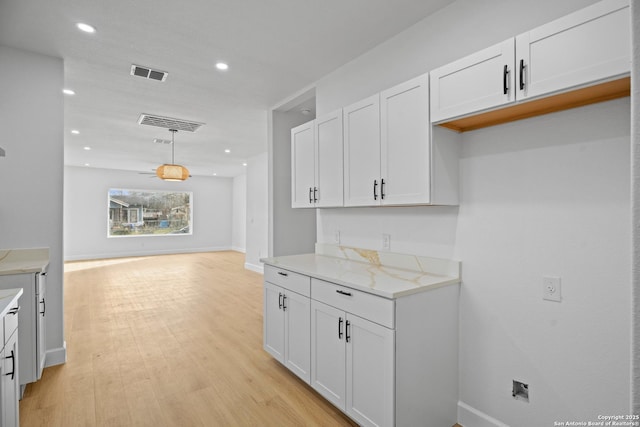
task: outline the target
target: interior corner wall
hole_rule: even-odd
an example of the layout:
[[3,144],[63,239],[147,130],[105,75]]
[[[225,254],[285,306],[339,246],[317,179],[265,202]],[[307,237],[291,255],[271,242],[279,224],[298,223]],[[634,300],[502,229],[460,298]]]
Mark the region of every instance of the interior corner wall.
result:
[[[232,249],[232,178],[204,177],[194,176],[183,182],[168,182],[132,171],[66,166],[64,169],[65,177],[64,210],[64,260],[77,260],[165,254],[225,250]],[[169,191],[174,190],[193,192],[193,233],[161,236],[107,237],[108,215],[108,192],[109,188],[127,188],[131,189]]]
[[272,124],[270,146],[270,163],[269,171],[272,182],[270,198],[271,205],[270,226],[270,256],[279,256],[314,252],[316,239],[316,209],[292,209],[291,204],[291,129],[314,118],[291,111],[283,112],[274,110],[271,115]]
[[268,231],[269,227],[268,206],[268,153],[264,152],[247,160],[246,187],[246,239],[245,268],[259,273],[263,273],[263,266],[259,259],[268,256]]
[[632,357],[633,369],[631,378],[632,382],[632,401],[630,414],[640,414],[640,83],[640,34],[640,5],[633,0],[631,4],[632,20],[632,37],[633,59],[631,80],[632,84],[631,107],[632,114],[631,129],[632,142],[631,147],[631,178],[632,186],[631,191],[632,207],[632,287],[633,295],[632,302],[633,306],[632,339]]
[[[460,301],[460,400],[458,421],[467,427],[506,425],[536,427],[560,421],[596,420],[600,413],[631,413],[631,344],[631,220],[629,144],[630,140],[630,98],[625,98],[462,134],[460,166],[460,207],[341,208],[317,210],[317,241],[333,243],[333,231],[340,230],[342,244],[381,250],[381,233],[391,234],[391,251],[462,260],[462,281]],[[534,0],[511,2],[494,0],[458,1],[443,9],[316,82],[317,115],[343,107],[417,75],[596,2],[589,0]],[[542,301],[542,276],[561,276],[563,301],[558,303]],[[531,387],[529,404],[511,398],[511,380],[525,381]]]
[[62,59],[0,46],[0,145],[6,152],[6,157],[0,157],[0,249],[11,249],[49,247],[50,257],[47,285],[47,365],[62,363],[66,359],[63,316],[63,153],[64,104],[62,90],[64,79],[64,69]]
[[246,173],[233,178],[232,225],[232,250],[240,252],[246,252],[246,204],[247,200],[246,191],[247,186]]

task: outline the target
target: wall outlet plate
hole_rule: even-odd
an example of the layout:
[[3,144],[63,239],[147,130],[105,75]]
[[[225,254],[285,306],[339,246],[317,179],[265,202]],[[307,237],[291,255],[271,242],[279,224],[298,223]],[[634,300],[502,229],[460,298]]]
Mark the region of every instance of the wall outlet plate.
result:
[[529,385],[519,381],[513,380],[512,383],[512,397],[517,400],[520,400],[524,402],[529,402]]
[[561,302],[561,278],[557,277],[545,276],[543,279],[543,299],[548,301]]
[[385,250],[390,250],[390,235],[388,234],[382,234],[382,249]]
[[335,231],[334,232],[334,243],[336,244],[340,244],[340,232],[341,231],[337,230]]

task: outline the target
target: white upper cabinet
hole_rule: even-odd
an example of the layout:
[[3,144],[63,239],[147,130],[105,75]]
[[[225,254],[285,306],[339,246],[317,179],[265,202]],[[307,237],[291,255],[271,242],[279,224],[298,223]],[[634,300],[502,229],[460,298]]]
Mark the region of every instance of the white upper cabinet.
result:
[[315,203],[316,207],[336,207],[343,206],[343,121],[342,108],[329,114],[323,116],[315,120],[315,188],[316,186]]
[[458,141],[456,136],[441,134],[437,141],[432,140],[429,116],[429,74],[424,74],[352,105],[344,109],[344,206],[355,206],[449,204],[457,204]]
[[315,156],[314,135],[314,122],[312,121],[291,129],[291,136],[292,194],[292,207],[296,208],[305,207],[314,207],[313,195],[315,184],[315,171],[314,160]]
[[429,104],[428,75],[425,74],[380,93],[381,125],[381,160],[380,183],[380,201],[382,205],[392,205],[430,203],[431,171]]
[[482,50],[432,71],[430,75],[431,83],[431,121],[436,122],[449,118],[500,106],[514,102],[515,98],[515,84],[514,61],[515,56],[514,39],[503,42]]
[[291,129],[292,197],[292,208],[336,207],[343,206],[343,121],[341,109]]
[[598,3],[516,37],[516,44],[518,75],[518,98],[523,99],[547,94],[553,92],[602,80],[624,75],[630,71],[631,59],[631,48],[630,21],[628,0],[608,0]]
[[[476,128],[629,95],[628,80],[620,80],[629,73],[631,62],[629,0],[605,0],[518,36],[434,70],[430,73],[431,93],[431,120],[435,123],[448,121],[444,126],[459,130],[471,130]],[[493,110],[510,104],[514,104],[497,115]],[[477,114],[480,118],[476,120],[457,119]],[[531,98],[548,98],[543,102],[531,103]],[[599,89],[590,91],[583,89],[590,86]],[[573,96],[559,96],[571,91]],[[610,84],[611,80],[619,80],[617,84]],[[526,106],[519,101],[529,101]]]
[[345,206],[370,206],[380,204],[381,197],[380,168],[380,104],[379,95],[377,94],[343,109],[344,125],[344,202]]

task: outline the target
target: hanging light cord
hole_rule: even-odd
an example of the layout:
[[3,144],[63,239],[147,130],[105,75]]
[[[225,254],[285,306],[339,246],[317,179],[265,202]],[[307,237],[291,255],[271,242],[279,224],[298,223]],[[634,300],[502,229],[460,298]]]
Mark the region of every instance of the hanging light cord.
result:
[[174,139],[175,133],[178,131],[175,129],[169,129],[169,130],[172,134],[172,144],[171,142],[172,150],[172,164],[175,164],[174,156],[175,148]]

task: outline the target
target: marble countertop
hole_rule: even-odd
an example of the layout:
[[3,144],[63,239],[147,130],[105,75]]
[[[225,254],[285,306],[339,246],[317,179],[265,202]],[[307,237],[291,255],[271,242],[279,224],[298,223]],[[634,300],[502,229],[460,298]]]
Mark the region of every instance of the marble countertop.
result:
[[0,275],[31,273],[41,272],[46,269],[49,263],[49,248],[36,248],[34,249],[24,249],[0,250]]
[[460,283],[460,262],[401,254],[329,245],[316,245],[316,253],[266,258],[260,259],[263,263],[380,296],[392,299],[449,285]]
[[17,301],[19,297],[23,294],[23,288],[14,288],[12,289],[6,289],[0,290],[0,319],[4,317],[8,312],[12,308],[17,306]]

